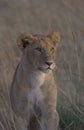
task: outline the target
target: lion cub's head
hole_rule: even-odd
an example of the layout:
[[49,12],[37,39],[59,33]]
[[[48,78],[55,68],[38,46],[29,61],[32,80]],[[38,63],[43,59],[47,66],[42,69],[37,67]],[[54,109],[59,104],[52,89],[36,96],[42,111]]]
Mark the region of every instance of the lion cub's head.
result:
[[55,62],[56,50],[58,44],[60,40],[60,36],[59,32],[54,32],[49,35],[47,36],[38,35],[34,35],[25,33],[20,35],[17,42],[18,46],[22,49],[23,53],[23,54],[25,57],[27,63],[35,70],[39,70],[45,73],[47,73],[53,70],[55,66]]

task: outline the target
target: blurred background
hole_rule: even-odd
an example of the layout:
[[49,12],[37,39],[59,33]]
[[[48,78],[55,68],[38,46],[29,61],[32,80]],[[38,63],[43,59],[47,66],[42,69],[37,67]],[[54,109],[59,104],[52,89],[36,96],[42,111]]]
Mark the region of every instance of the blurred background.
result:
[[17,0],[0,0],[0,130],[19,130],[17,120],[16,118],[13,118],[13,114],[11,108],[9,98],[9,93],[10,87],[14,72],[16,67],[19,62],[21,54],[19,49],[17,48],[16,41],[19,34],[25,32],[36,34],[44,34],[44,35],[48,34],[53,31],[59,31],[61,35],[61,41],[58,48],[56,58],[57,70],[56,68],[55,75],[56,82],[58,89],[58,101],[57,108],[59,113],[60,119],[60,126],[62,130],[84,130],[84,0]]

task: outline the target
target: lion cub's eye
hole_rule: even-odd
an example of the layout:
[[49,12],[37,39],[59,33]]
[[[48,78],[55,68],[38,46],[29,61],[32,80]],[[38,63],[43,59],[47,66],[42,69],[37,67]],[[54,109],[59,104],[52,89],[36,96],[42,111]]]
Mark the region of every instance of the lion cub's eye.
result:
[[35,49],[38,50],[36,51],[42,52],[42,48],[39,47]]
[[53,51],[55,50],[53,46],[51,49],[51,52],[55,52]]

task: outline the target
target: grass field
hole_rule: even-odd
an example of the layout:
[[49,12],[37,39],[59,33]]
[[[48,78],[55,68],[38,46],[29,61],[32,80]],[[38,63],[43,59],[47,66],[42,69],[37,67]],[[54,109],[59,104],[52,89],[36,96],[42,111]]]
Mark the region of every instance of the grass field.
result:
[[33,0],[0,0],[0,130],[19,130],[18,125],[18,118],[14,117],[13,119],[13,113],[11,109],[9,97],[9,92],[12,79],[15,69],[20,59],[21,54],[16,45],[16,40],[18,35],[23,32],[26,32],[38,34],[48,34],[52,31],[59,31],[61,34],[61,41],[59,45],[56,58],[57,70],[55,71],[55,75],[56,83],[58,87],[58,103],[57,108],[59,113],[60,119],[60,126],[62,130],[84,130],[84,16],[84,1],[82,0],[41,0],[37,1]]

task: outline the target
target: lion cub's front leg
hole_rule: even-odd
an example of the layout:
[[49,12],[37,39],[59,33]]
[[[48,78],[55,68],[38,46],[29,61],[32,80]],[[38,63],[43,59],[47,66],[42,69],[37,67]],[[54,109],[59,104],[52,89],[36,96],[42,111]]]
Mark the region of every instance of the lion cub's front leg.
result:
[[57,112],[56,109],[56,92],[55,88],[51,89],[50,89],[48,93],[47,91],[47,95],[44,100],[44,110],[42,118],[42,128],[43,126],[42,130],[58,130],[59,117]]
[[43,126],[42,130],[58,130],[58,121],[59,123],[58,119],[59,121],[58,114],[55,110],[55,112],[48,112],[52,110],[48,110],[43,118],[43,122],[42,120],[43,125],[41,126]]

